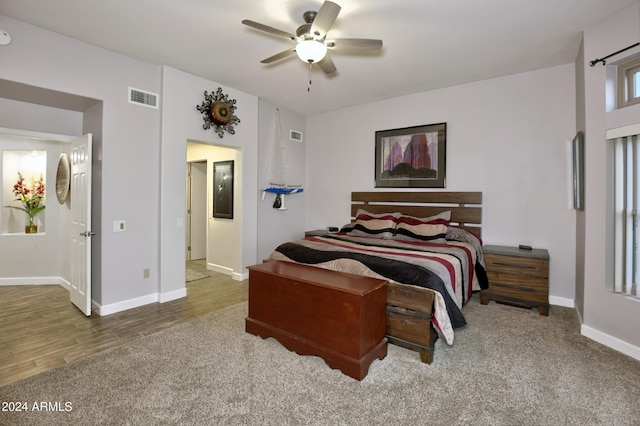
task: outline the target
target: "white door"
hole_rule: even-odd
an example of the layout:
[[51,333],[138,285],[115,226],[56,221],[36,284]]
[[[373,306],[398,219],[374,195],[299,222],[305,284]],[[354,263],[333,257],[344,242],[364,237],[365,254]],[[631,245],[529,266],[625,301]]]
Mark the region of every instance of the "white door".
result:
[[204,162],[193,162],[189,163],[189,186],[187,211],[188,215],[188,246],[187,244],[188,255],[187,260],[194,260],[206,258],[207,222],[207,161]]
[[91,195],[92,137],[91,133],[71,142],[71,175],[70,202],[72,218],[71,229],[71,285],[70,296],[71,302],[75,305],[87,316],[91,316],[91,235]]

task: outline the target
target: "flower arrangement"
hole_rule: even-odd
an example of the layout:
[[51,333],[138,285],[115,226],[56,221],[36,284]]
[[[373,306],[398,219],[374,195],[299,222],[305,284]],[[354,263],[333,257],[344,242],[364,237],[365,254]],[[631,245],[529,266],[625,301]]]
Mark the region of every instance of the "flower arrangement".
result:
[[42,204],[45,196],[45,185],[43,176],[41,174],[39,179],[31,178],[31,188],[27,188],[24,183],[24,178],[20,172],[18,172],[18,181],[13,187],[13,192],[16,197],[15,201],[21,201],[23,207],[7,206],[6,207],[12,208],[24,211],[27,215],[29,219],[29,226],[35,226],[34,220],[36,215],[40,212],[44,210],[46,206]]

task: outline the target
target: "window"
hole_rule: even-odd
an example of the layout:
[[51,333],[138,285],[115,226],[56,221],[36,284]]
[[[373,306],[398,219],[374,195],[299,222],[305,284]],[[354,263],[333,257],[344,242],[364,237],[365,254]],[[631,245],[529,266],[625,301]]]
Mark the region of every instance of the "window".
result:
[[637,58],[628,62],[618,65],[617,88],[618,86],[618,108],[640,103],[640,58]]
[[613,144],[614,172],[614,282],[613,291],[631,296],[640,297],[640,288],[639,284],[640,272],[639,226],[638,209],[640,201],[640,135],[616,137],[608,141]]

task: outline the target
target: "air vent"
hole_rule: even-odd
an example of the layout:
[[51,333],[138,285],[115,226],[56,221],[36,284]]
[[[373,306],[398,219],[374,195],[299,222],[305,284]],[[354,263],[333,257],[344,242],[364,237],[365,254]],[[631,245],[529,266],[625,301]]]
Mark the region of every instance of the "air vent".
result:
[[290,139],[294,141],[301,142],[302,142],[302,138],[303,136],[301,132],[293,130],[290,130]]
[[154,93],[148,92],[133,88],[129,87],[129,103],[140,105],[157,109],[158,107],[158,95]]

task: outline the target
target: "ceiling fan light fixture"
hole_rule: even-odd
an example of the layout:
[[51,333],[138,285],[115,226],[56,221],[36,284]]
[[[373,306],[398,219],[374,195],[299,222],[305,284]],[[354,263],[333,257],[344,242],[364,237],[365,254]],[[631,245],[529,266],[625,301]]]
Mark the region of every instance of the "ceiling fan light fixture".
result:
[[307,63],[317,63],[323,59],[327,52],[327,47],[321,42],[316,40],[310,39],[299,41],[295,49],[296,53],[301,60]]

